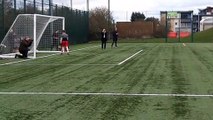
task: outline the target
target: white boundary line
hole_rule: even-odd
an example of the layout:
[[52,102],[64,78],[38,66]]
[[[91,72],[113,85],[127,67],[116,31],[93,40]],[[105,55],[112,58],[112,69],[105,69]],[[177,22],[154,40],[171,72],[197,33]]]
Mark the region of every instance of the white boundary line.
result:
[[[53,64],[56,65],[74,65],[79,66],[84,65],[93,66],[97,66],[104,65],[102,66],[107,65],[105,66],[110,65],[120,65],[124,63],[138,54],[144,50],[141,50],[137,52],[131,56],[121,62],[117,64]],[[17,63],[21,63],[27,61],[34,60],[32,59],[25,59],[23,60],[17,61],[5,63],[4,64],[0,64],[0,66],[7,65],[16,64]],[[55,53],[55,54],[48,55],[46,56],[38,57],[35,59],[40,59],[45,58],[56,55],[61,54],[59,53]],[[75,50],[70,51],[73,52],[82,50],[86,49],[91,48],[99,47],[99,45],[96,46],[88,47]],[[44,66],[54,65],[52,64],[38,64],[41,65],[46,65]],[[23,64],[26,65],[28,64]]]
[[18,61],[17,61],[5,63],[4,64],[0,64],[0,66],[9,65],[19,63],[31,60],[32,59],[26,59]]
[[[0,64],[0,66],[7,65],[16,64],[17,63],[21,63],[27,61],[34,60],[32,59],[25,59],[23,60],[17,61],[5,63],[4,64]],[[87,47],[75,50],[69,51],[72,52],[78,51],[90,48],[100,47],[98,46],[93,46],[91,47]],[[56,55],[61,54],[59,53],[55,53],[57,54],[46,55],[48,56],[37,57],[36,59],[40,59],[45,58]]]
[[144,50],[141,50],[139,51],[126,59],[119,63],[117,64],[120,65],[124,63],[130,59],[138,54]]
[[[80,64],[21,64],[20,66],[30,66],[34,65],[41,66],[56,66],[63,65],[70,66],[68,65],[75,66],[110,66],[110,65],[114,66],[118,64],[94,64],[90,63],[92,64],[88,63],[82,64],[84,63]],[[19,66],[20,65],[18,64],[15,66]]]
[[183,43],[182,42],[183,46],[187,46],[185,45],[187,44]]
[[74,93],[58,92],[0,92],[0,95],[72,95],[70,96],[74,95],[89,96],[150,96],[165,97],[213,97],[213,95],[209,95],[205,94],[207,95],[195,94],[147,94],[149,93],[145,94],[139,94],[117,93]]

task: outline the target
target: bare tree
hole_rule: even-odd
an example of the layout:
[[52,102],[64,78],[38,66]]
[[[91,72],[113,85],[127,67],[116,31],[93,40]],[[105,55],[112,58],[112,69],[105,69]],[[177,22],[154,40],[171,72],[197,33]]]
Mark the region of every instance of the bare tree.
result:
[[90,38],[93,39],[98,39],[99,37],[99,35],[102,29],[105,28],[108,32],[111,31],[112,31],[113,25],[113,20],[112,13],[108,13],[108,9],[106,8],[96,8],[90,11],[89,23],[90,33]]

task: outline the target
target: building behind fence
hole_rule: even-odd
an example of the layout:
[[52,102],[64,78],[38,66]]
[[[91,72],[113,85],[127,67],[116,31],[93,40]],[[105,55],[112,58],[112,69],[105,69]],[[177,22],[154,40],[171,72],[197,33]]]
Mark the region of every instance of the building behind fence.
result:
[[134,22],[117,22],[117,26],[119,33],[119,37],[122,38],[152,38],[154,35],[156,28],[155,28],[156,26],[154,22],[140,21],[136,21]]
[[41,14],[48,15],[61,16],[65,17],[65,22],[66,26],[65,26],[67,33],[71,36],[69,36],[71,44],[81,43],[88,42],[89,24],[89,15],[87,11],[76,10],[72,10],[69,8],[64,6],[60,6],[55,4],[51,4],[50,1],[52,0],[0,0],[0,42],[3,40],[4,36],[8,30],[18,14]]

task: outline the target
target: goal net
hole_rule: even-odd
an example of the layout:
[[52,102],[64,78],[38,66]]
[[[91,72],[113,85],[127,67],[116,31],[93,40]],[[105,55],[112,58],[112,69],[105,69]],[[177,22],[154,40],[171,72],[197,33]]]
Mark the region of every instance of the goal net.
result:
[[58,38],[60,37],[61,31],[65,29],[65,19],[64,17],[52,16],[36,14],[19,14],[13,23],[2,41],[0,45],[0,57],[10,58],[14,58],[15,54],[17,54],[19,49],[20,41],[24,39],[25,37],[29,37],[33,39],[33,43],[32,44],[29,48],[29,52],[28,57],[31,58],[36,58],[37,55],[38,57],[38,53],[46,53],[59,52],[58,48],[59,44],[59,39],[55,39],[55,34],[54,34],[57,30],[57,34]]

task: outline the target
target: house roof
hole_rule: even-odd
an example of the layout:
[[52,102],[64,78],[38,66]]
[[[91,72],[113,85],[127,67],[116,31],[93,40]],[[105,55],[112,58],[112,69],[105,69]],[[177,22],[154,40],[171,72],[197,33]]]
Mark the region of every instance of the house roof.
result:
[[209,6],[208,6],[204,9],[199,9],[199,11],[205,11],[206,10],[213,9],[213,7]]

